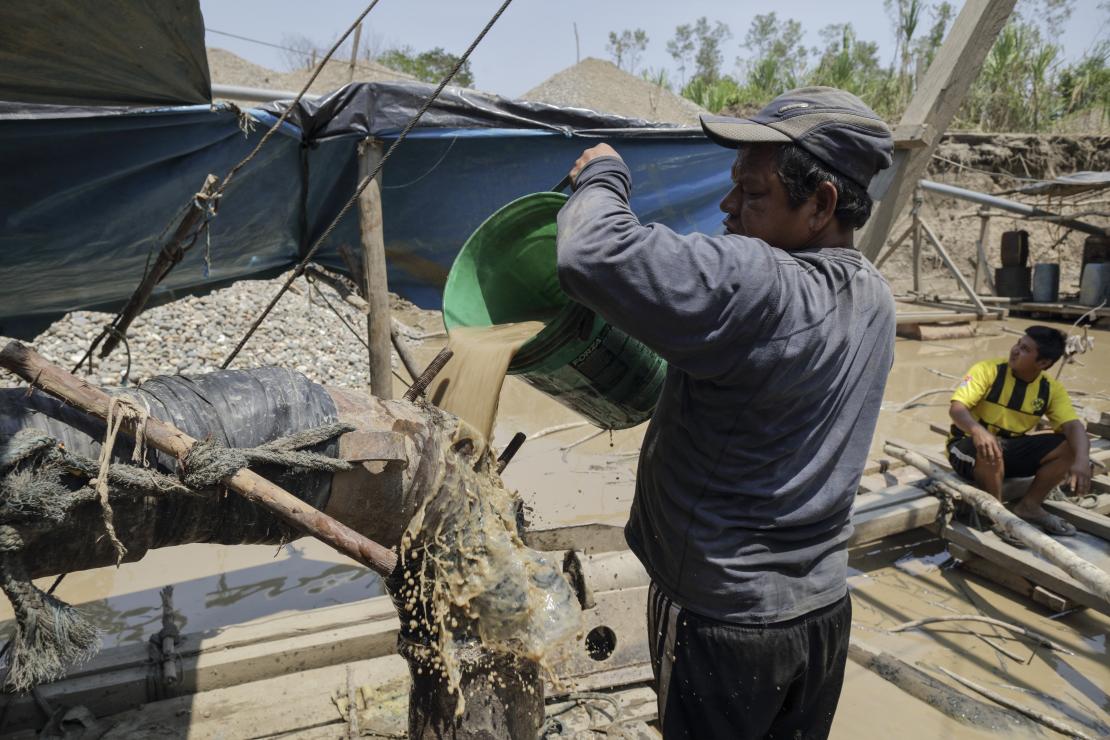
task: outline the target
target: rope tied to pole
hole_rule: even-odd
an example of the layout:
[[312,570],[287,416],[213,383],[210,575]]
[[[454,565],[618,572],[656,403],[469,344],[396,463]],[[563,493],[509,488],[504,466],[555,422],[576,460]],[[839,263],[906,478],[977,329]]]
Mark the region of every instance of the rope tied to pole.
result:
[[182,462],[181,479],[191,489],[211,488],[240,469],[249,467],[253,464],[269,464],[283,466],[296,472],[317,471],[336,472],[351,469],[351,463],[319,453],[302,450],[356,429],[353,425],[339,422],[325,425],[284,437],[254,448],[228,448],[211,439],[201,440],[192,447]]

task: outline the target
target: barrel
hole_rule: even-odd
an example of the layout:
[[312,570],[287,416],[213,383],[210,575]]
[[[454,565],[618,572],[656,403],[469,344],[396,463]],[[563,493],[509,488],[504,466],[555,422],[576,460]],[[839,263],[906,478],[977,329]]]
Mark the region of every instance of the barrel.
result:
[[1097,306],[1106,301],[1110,300],[1110,263],[1089,263],[1083,269],[1080,288],[1079,303],[1086,306]]
[[521,347],[507,371],[604,429],[624,429],[648,420],[659,398],[667,366],[652,350],[566,295],[559,285],[556,261],[556,216],[568,197],[552,191],[527,195],[504,206],[484,221],[463,245],[448,276],[443,297],[443,317],[448,331],[458,326],[475,327],[526,321],[543,321],[544,328]]
[[1027,267],[1013,266],[1004,266],[995,269],[995,289],[998,296],[1026,299],[1030,298],[1031,269]]
[[1033,271],[1032,298],[1033,302],[1044,303],[1054,303],[1058,301],[1059,294],[1060,268],[1059,263],[1035,263]]

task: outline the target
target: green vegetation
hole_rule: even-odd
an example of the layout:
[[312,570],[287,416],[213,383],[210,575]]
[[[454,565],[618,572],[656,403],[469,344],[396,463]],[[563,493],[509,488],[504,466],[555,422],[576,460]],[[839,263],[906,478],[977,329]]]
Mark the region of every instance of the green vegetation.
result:
[[[417,53],[410,47],[404,46],[391,49],[378,56],[375,61],[392,69],[410,74],[422,81],[439,84],[460,60],[458,56],[447,52],[439,46],[428,51]],[[461,67],[453,79],[452,84],[465,87],[473,87],[474,77],[468,59]]]
[[[713,112],[754,110],[788,89],[809,84],[836,86],[856,93],[889,121],[899,117],[933,61],[956,15],[949,1],[884,0],[896,42],[892,59],[883,63],[876,42],[859,39],[850,23],[830,25],[820,31],[821,45],[807,48],[802,23],[770,13],[756,16],[740,43],[733,74],[724,69],[726,44],[733,36],[727,24],[703,18],[678,26],[665,48],[674,63],[675,74],[653,68],[642,76],[670,90],[674,80],[681,94]],[[957,127],[996,131],[1047,131],[1073,116],[1087,115],[1110,121],[1110,41],[1103,41],[1072,62],[1068,62],[1058,42],[1063,23],[1069,18],[1076,0],[1023,0],[999,35],[954,122]],[[646,50],[648,39],[642,31],[610,33],[610,53],[617,57],[616,43],[621,43],[617,65],[628,66],[629,43],[642,42],[634,47],[636,61]],[[1110,0],[1103,0],[1099,6],[1110,24]]]

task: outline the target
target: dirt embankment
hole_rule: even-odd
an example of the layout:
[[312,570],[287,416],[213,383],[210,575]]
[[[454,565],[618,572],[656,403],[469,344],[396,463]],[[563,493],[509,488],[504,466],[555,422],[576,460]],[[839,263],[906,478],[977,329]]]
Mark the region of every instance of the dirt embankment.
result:
[[[1108,196],[1105,191],[1066,198],[1034,197],[1011,192],[1033,182],[1079,171],[1110,171],[1110,135],[1047,135],[960,133],[945,135],[927,170],[927,178],[976,191],[1006,197],[1059,213],[1084,212],[1083,219],[1101,227],[1110,227]],[[994,210],[986,249],[989,262],[998,267],[1001,233],[1022,228],[1030,233],[1031,262],[1058,262],[1061,266],[1061,293],[1078,291],[1079,272],[1085,235],[1048,222],[1029,220]],[[922,214],[959,267],[970,277],[980,231],[979,206],[965,201],[926,193]],[[931,293],[954,294],[960,290],[930,246],[923,247],[923,288]],[[912,287],[910,249],[903,248],[885,264],[883,270],[897,293]],[[908,208],[891,233],[897,237],[909,222]]]

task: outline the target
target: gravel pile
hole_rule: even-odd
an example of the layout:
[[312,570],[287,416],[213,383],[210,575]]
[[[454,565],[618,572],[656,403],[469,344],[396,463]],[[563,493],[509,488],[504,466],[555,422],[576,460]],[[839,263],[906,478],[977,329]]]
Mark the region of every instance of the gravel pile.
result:
[[[271,280],[246,280],[202,296],[191,296],[147,310],[133,324],[128,333],[131,366],[127,385],[137,384],[157,375],[210,373],[216,370],[285,280],[285,275]],[[298,279],[232,363],[233,369],[272,365],[294,368],[316,382],[353,388],[368,386],[368,352],[365,345],[366,316],[345,303],[331,287]],[[33,346],[42,356],[70,370],[113,315],[79,310],[65,315],[34,340]],[[391,296],[393,312],[413,330],[401,340],[415,348],[421,345],[426,331],[437,332],[443,328],[438,313],[420,310],[397,296]],[[104,362],[97,358],[90,380],[96,385],[120,385],[129,355],[121,344]],[[21,385],[15,377],[0,369],[0,386]],[[394,353],[392,364],[402,378],[408,378]],[[87,364],[79,374],[87,374]]]
[[[214,84],[220,84],[299,92],[312,74],[312,70],[301,70],[290,72],[280,72],[252,63],[224,49],[208,48],[207,53],[211,79]],[[344,61],[332,59],[327,65],[310,88],[311,93],[319,95],[331,92],[348,84],[349,60]],[[357,63],[354,78],[355,82],[414,80],[413,76],[397,71],[376,63],[363,60]]]
[[552,77],[521,96],[523,100],[542,102],[562,106],[583,108],[656,122],[693,126],[698,126],[698,114],[707,112],[694,103],[652,83],[624,72],[610,62],[593,58],[588,58]]

